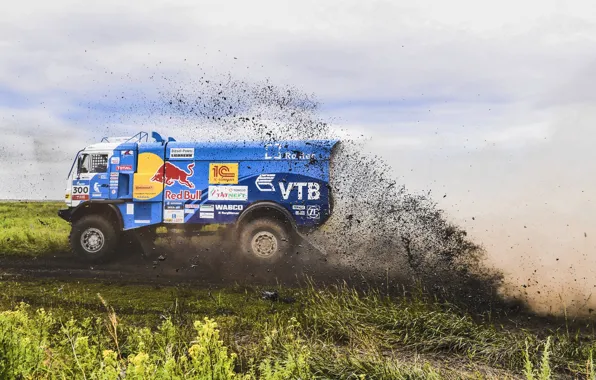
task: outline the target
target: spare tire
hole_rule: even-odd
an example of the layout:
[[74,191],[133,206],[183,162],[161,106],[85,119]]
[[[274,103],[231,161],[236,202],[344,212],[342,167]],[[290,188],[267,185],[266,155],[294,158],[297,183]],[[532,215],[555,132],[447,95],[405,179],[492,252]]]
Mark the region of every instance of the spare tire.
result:
[[275,263],[290,251],[292,244],[289,224],[287,222],[265,217],[261,217],[248,222],[240,228],[240,232],[238,238],[238,249],[243,253],[243,257],[256,263]]
[[71,248],[75,254],[89,262],[102,262],[107,260],[114,252],[119,240],[115,228],[103,217],[99,215],[87,215],[74,222],[69,239]]

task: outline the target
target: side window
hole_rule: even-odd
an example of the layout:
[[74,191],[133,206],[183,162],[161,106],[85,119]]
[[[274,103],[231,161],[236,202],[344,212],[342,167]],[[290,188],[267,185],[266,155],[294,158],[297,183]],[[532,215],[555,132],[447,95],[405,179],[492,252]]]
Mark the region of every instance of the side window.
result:
[[82,154],[79,166],[79,173],[103,173],[107,172],[108,154]]
[[92,173],[105,173],[107,172],[108,162],[108,155],[106,154],[92,154],[91,157],[91,167]]
[[89,173],[89,155],[87,154],[82,154],[79,158],[78,168],[78,172],[79,174],[84,173]]

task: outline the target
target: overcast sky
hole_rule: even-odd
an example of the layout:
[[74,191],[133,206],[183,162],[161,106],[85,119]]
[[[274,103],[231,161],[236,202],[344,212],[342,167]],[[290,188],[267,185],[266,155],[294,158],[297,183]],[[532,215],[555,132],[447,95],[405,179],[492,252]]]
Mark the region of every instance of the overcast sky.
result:
[[[166,92],[182,88],[190,94],[201,78],[226,78],[249,83],[268,81],[277,86],[291,86],[321,101],[320,116],[351,135],[365,135],[371,152],[384,157],[394,169],[394,175],[414,191],[432,190],[451,217],[469,228],[477,239],[493,250],[493,259],[514,267],[521,261],[550,273],[557,271],[559,277],[586,278],[580,287],[591,288],[595,277],[586,267],[593,266],[596,219],[593,200],[596,189],[593,143],[596,133],[596,5],[591,1],[366,1],[150,1],[136,2],[55,0],[51,2],[17,1],[4,6],[0,18],[0,154],[3,159],[0,198],[62,199],[67,171],[77,150],[107,134],[121,135],[155,127],[166,135],[189,137],[189,121],[160,104]],[[564,264],[554,263],[554,256],[570,257]],[[572,266],[575,273],[560,268]]]

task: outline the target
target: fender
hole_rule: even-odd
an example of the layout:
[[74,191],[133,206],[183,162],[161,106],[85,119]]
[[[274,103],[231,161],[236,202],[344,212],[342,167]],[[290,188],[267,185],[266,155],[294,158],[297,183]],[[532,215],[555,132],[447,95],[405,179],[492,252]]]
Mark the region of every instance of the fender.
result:
[[265,209],[272,209],[281,212],[290,222],[293,229],[296,230],[297,227],[294,219],[289,211],[281,205],[274,202],[268,201],[260,201],[252,204],[242,212],[236,221],[235,225],[240,225],[250,214],[256,210]]
[[85,212],[82,209],[91,205],[96,204],[105,204],[114,212],[117,217],[118,227],[119,230],[122,230],[124,226],[123,225],[122,216],[119,209],[114,205],[127,202],[124,200],[91,200],[81,203],[76,207],[63,210],[59,210],[59,216],[68,222],[71,222],[75,215],[76,215],[80,212]]

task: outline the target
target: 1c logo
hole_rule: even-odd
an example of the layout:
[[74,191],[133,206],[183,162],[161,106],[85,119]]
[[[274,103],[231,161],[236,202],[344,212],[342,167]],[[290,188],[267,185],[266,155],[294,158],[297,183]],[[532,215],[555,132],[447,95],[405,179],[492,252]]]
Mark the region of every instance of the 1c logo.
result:
[[209,182],[211,184],[238,184],[238,163],[210,163]]

